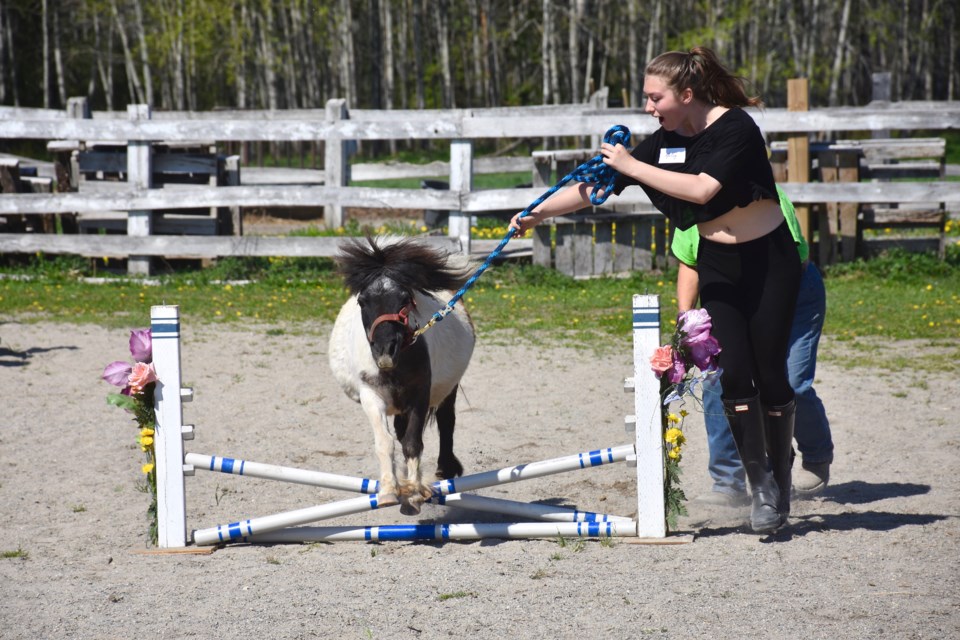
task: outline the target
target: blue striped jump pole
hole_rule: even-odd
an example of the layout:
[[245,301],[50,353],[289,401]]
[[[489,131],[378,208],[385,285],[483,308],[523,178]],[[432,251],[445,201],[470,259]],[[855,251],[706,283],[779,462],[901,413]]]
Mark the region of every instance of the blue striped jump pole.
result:
[[434,496],[430,501],[435,502],[438,496],[467,491],[570,471],[598,466],[616,462],[622,462],[634,454],[634,444],[628,444],[615,447],[584,452],[553,459],[523,464],[494,471],[483,472],[452,479],[438,481],[433,483]]
[[197,469],[285,482],[367,494],[377,493],[379,489],[379,481],[370,479],[254,462],[245,460],[194,453],[186,453],[185,463]]
[[618,522],[599,523],[564,523],[544,522],[400,525],[324,527],[297,527],[249,537],[249,542],[270,543],[339,541],[433,541],[474,540],[487,538],[510,539],[571,537],[594,538],[629,537],[636,536],[636,523],[632,521]]
[[386,506],[393,506],[399,504],[397,500],[380,499],[376,494],[371,494],[327,504],[245,520],[194,531],[193,538],[195,544],[200,546],[239,541],[259,533],[264,533],[326,519],[374,510]]
[[440,505],[513,516],[551,522],[631,522],[630,518],[619,516],[580,510],[560,506],[535,503],[530,503],[470,494],[457,493],[436,497],[436,503]]

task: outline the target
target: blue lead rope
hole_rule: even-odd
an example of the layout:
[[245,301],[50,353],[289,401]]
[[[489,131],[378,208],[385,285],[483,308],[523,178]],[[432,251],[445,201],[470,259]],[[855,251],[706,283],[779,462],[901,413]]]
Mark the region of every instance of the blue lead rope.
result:
[[[590,200],[593,205],[600,205],[604,203],[612,191],[618,173],[603,162],[603,154],[599,154],[573,170],[524,209],[518,218],[527,217],[532,210],[559,190],[572,180],[597,185],[590,194]],[[446,305],[432,316],[428,323],[414,332],[414,340],[451,312],[456,304],[499,255],[514,234],[514,230],[508,229],[507,233],[478,269],[455,294]],[[603,141],[612,145],[621,144],[629,148],[631,134],[628,128],[622,125],[614,125],[605,133]]]

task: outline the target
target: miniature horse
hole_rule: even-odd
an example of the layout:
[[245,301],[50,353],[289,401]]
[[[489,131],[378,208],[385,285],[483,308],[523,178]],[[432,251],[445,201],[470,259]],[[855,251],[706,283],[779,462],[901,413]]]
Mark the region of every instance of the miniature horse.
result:
[[[412,239],[375,240],[368,237],[365,241],[353,240],[343,243],[335,260],[351,296],[341,308],[332,330],[328,353],[332,372],[346,394],[361,405],[373,427],[376,453],[380,468],[379,494],[383,500],[401,501],[401,512],[408,516],[419,513],[421,504],[432,495],[430,485],[423,482],[420,467],[425,424],[434,416],[440,433],[437,478],[448,479],[461,475],[464,470],[453,452],[456,390],[472,355],[476,335],[470,317],[461,305],[417,339],[412,338],[417,326],[427,322],[468,278],[467,269],[450,264],[450,257]],[[394,441],[389,431],[388,416],[393,416],[393,426],[407,466],[400,482],[393,468]]]

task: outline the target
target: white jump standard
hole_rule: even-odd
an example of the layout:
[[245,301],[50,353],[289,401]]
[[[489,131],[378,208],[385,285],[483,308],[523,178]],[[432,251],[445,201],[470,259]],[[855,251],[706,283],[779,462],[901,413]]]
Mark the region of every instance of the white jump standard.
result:
[[[659,345],[659,302],[657,296],[633,296],[634,374],[624,387],[635,394],[634,415],[626,418],[628,430],[635,430],[635,443],[575,454],[433,482],[430,503],[487,512],[524,519],[517,522],[418,524],[389,524],[377,526],[301,526],[309,523],[398,505],[395,497],[376,494],[380,486],[376,480],[195,453],[184,453],[184,440],[193,439],[193,427],[182,425],[182,401],[192,399],[192,390],[181,388],[180,327],[179,309],[175,306],[153,306],[150,312],[154,364],[158,379],[156,391],[156,445],[159,548],[185,547],[187,543],[185,477],[203,470],[340,490],[364,495],[297,510],[251,518],[194,531],[190,539],[199,546],[235,542],[260,542],[470,540],[484,538],[628,537],[659,538],[666,537],[665,508],[663,500],[663,447],[660,423],[659,386],[649,367],[649,356]],[[557,506],[516,501],[464,493],[504,484],[619,462],[637,466],[638,519]]]

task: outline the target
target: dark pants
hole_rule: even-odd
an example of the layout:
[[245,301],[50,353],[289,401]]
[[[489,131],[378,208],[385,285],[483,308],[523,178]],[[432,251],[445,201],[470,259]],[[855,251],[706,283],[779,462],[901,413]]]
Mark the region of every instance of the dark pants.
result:
[[800,259],[786,222],[767,235],[751,241],[737,244],[721,244],[701,238],[697,259],[699,275],[701,305],[709,312],[713,323],[712,333],[721,345],[719,363],[723,370],[721,379],[724,399],[732,400],[747,399],[759,394],[761,402],[768,406],[781,406],[789,403],[795,395],[789,383],[786,364],[790,334],[800,280]]

